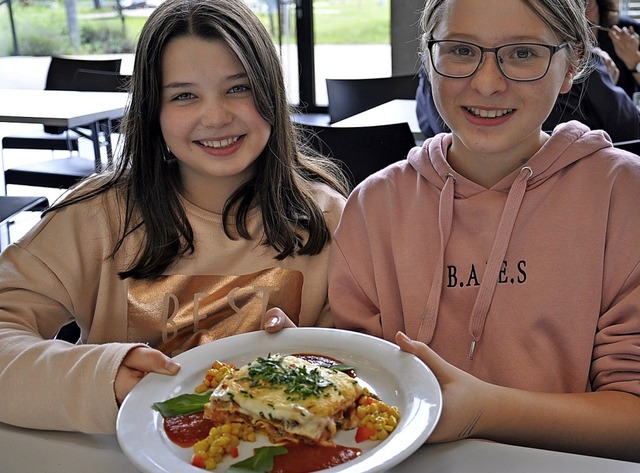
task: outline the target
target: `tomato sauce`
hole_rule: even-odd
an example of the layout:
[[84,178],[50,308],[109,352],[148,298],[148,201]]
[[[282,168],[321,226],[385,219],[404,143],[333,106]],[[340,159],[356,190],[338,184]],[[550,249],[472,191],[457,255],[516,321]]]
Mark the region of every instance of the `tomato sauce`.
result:
[[338,445],[330,446],[310,445],[294,443],[288,443],[283,445],[289,452],[284,455],[278,455],[274,457],[274,466],[270,473],[308,473],[326,469],[345,463],[356,458],[362,453],[361,449],[342,446]]
[[211,429],[215,425],[212,421],[203,418],[203,412],[194,413],[194,414],[170,417],[164,418],[164,430],[169,439],[176,444],[182,447],[191,447],[197,442],[204,439],[208,436]]

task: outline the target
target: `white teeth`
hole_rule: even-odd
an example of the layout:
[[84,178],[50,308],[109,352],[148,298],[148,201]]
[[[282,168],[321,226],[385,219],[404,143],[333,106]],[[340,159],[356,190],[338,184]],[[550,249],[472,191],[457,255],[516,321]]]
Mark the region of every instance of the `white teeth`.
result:
[[468,107],[467,110],[476,116],[483,118],[493,118],[500,117],[507,114],[512,112],[514,109],[496,110],[488,110],[473,108]]
[[238,137],[229,138],[224,140],[216,141],[213,140],[209,141],[201,141],[200,143],[205,146],[207,147],[216,148],[222,148],[227,147],[238,141],[239,137],[237,136]]

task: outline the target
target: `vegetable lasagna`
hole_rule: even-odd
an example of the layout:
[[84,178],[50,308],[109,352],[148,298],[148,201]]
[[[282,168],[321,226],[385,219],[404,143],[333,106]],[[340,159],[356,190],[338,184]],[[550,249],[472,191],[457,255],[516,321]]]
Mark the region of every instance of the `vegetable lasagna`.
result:
[[317,365],[295,356],[270,355],[261,357],[235,370],[224,378],[212,393],[209,403],[205,405],[204,417],[217,422],[239,422],[248,423],[267,434],[272,443],[287,441],[317,444],[332,444],[332,440],[338,429],[347,430],[357,427],[357,401],[363,394],[363,390],[357,381],[343,372]]

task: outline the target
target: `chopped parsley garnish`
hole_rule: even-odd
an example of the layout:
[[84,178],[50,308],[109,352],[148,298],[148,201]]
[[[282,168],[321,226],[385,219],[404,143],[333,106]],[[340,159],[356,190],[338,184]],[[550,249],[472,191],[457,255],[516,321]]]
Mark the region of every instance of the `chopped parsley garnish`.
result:
[[248,367],[248,376],[246,379],[250,380],[251,387],[282,387],[285,393],[291,395],[291,400],[304,399],[311,397],[320,397],[325,389],[333,386],[333,383],[323,378],[318,368],[308,369],[308,366],[285,365],[282,357],[278,355],[271,356],[271,354],[266,357],[259,357]]

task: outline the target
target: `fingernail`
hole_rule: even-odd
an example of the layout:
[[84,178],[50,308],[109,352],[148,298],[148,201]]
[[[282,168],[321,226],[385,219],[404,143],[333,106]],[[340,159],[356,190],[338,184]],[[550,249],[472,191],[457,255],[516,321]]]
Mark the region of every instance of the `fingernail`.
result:
[[180,367],[180,364],[169,358],[166,362],[165,365],[165,369],[171,374],[175,374],[179,371]]
[[404,332],[400,331],[398,331],[397,334],[399,337],[406,341],[410,341],[410,339]]
[[265,327],[274,327],[278,325],[280,319],[276,316],[274,316],[270,318],[265,322]]

